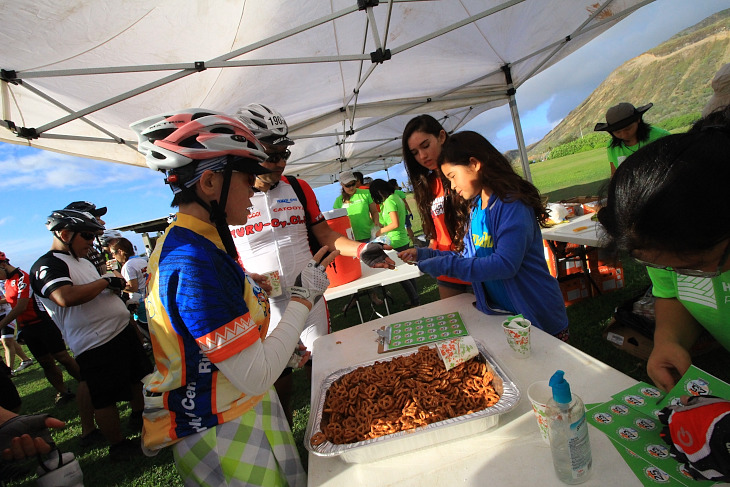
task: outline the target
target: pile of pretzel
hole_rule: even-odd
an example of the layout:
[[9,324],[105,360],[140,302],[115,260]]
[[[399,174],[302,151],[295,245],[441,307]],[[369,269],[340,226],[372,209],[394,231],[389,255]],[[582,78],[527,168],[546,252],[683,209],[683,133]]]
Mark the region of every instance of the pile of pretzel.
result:
[[383,436],[479,411],[496,404],[500,399],[492,384],[493,375],[488,370],[486,364],[476,357],[447,371],[435,348],[421,346],[415,354],[393,358],[389,361],[377,362],[370,366],[360,367],[336,380],[327,391],[321,422],[321,430],[312,435],[311,444],[316,446],[327,441],[337,444],[353,443]]

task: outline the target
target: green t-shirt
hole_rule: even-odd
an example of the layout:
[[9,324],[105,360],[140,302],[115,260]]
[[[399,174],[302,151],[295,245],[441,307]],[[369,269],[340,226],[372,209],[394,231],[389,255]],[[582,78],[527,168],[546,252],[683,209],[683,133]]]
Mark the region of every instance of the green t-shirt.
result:
[[350,220],[355,240],[363,240],[371,238],[371,231],[373,224],[369,211],[369,206],[373,201],[369,190],[365,190],[357,189],[355,193],[350,197],[349,202],[343,203],[343,195],[339,195],[336,199],[333,206],[333,209],[346,208],[348,216]]
[[653,284],[653,295],[660,298],[673,298],[678,299],[694,318],[717,339],[725,349],[730,350],[730,290],[730,270],[714,278],[704,278],[679,275],[672,271],[647,267],[648,272]]
[[629,156],[634,153],[639,149],[658,139],[670,134],[670,132],[657,127],[651,126],[649,132],[648,139],[645,141],[641,141],[637,144],[632,146],[625,146],[623,143],[616,147],[610,147],[610,140],[607,148],[608,160],[613,163],[616,168]]
[[405,206],[403,200],[392,193],[381,205],[380,216],[380,223],[382,227],[386,227],[392,223],[390,212],[397,212],[399,225],[397,229],[388,232],[387,235],[391,241],[392,248],[399,248],[410,244],[410,240],[405,227],[406,215]]

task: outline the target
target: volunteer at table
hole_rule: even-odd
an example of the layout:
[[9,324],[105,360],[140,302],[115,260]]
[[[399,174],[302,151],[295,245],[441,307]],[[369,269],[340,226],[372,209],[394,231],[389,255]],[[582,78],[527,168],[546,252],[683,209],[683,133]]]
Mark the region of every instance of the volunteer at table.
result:
[[690,349],[703,331],[708,330],[726,349],[730,350],[730,229],[730,200],[727,196],[727,184],[730,179],[730,108],[726,107],[698,121],[688,133],[667,136],[636,152],[619,167],[609,185],[606,206],[597,213],[599,220],[606,230],[610,244],[629,253],[637,260],[647,266],[656,299],[656,328],[654,336],[654,347],[647,364],[647,372],[656,385],[665,390],[670,390],[691,365]]

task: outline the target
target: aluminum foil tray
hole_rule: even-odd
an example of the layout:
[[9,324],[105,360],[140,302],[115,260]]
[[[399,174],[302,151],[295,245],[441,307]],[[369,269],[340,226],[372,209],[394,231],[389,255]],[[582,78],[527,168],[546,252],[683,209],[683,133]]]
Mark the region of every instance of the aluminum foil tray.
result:
[[316,455],[327,457],[339,456],[346,463],[367,463],[400,454],[412,452],[416,450],[486,431],[498,424],[499,415],[513,409],[520,401],[520,392],[515,384],[505,373],[488,353],[480,342],[476,341],[481,358],[486,362],[488,368],[494,375],[493,384],[500,397],[499,403],[480,411],[434,423],[418,428],[359,442],[346,444],[334,444],[328,441],[316,446],[311,445],[311,436],[320,430],[324,404],[327,391],[336,380],[359,367],[371,365],[377,362],[384,362],[396,357],[407,356],[418,352],[413,349],[405,350],[390,357],[380,358],[336,371],[325,378],[318,393],[313,395],[312,407],[304,439],[305,448]]

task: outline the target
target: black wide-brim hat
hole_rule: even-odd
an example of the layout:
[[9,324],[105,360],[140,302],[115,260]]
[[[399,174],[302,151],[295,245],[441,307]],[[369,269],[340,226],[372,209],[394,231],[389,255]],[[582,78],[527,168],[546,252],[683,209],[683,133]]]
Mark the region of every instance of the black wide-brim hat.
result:
[[652,102],[638,108],[629,103],[623,102],[608,109],[606,116],[606,123],[597,123],[593,131],[601,131],[614,132],[622,129],[641,118],[644,112],[648,111],[653,106]]

